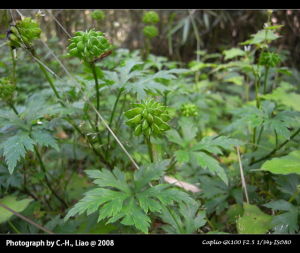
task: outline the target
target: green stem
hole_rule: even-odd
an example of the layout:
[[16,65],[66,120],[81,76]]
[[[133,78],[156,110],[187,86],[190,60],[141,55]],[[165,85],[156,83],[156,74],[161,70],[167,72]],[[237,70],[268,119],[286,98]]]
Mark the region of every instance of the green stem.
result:
[[148,149],[148,153],[151,161],[153,164],[154,160],[153,155],[153,151],[151,142],[150,138],[152,137],[148,136],[150,137],[144,136],[145,139],[147,144]]
[[[61,101],[61,98],[54,84],[54,83],[48,73],[48,72],[43,65],[39,62],[37,62],[39,66],[45,77],[50,85],[50,86],[54,93],[57,98]],[[38,57],[34,55],[34,57],[38,59]]]
[[264,88],[263,93],[266,94],[267,87],[267,83],[269,71],[269,67],[266,67],[265,65],[265,72],[264,81],[263,85],[264,83]]
[[13,104],[12,103],[8,103],[9,107],[13,110],[16,115],[20,115],[19,114],[17,110]]
[[[120,89],[118,93],[117,97],[114,104],[112,112],[110,118],[109,123],[109,127],[113,126],[112,125],[112,124],[116,110],[117,106],[118,103],[121,95],[123,91],[123,89]],[[107,143],[107,147],[106,151],[108,151],[110,144],[110,132],[108,131]]]
[[275,146],[277,149],[278,145],[278,135],[276,130],[274,128],[275,136]]
[[48,179],[47,174],[46,168],[43,162],[40,154],[36,146],[34,146],[34,149],[37,156],[42,170],[44,174],[45,181],[48,187],[54,196],[67,208],[68,208],[68,206],[66,202],[58,195],[52,187],[51,184]]
[[11,55],[13,67],[12,68],[12,77],[14,85],[16,85],[16,63],[13,50],[14,49],[10,48]]
[[[100,108],[100,98],[99,87],[99,83],[96,71],[96,67],[95,63],[90,63],[90,65],[93,75],[95,82],[96,98],[96,108],[98,112]],[[98,124],[98,117],[96,114],[96,127]]]
[[17,234],[21,234],[21,232],[15,227],[13,223],[9,220],[8,223]]
[[261,138],[264,127],[263,125],[260,129],[260,131],[258,137],[257,142],[255,146],[255,148],[256,150],[258,145],[259,145]]
[[285,141],[275,148],[269,153],[266,155],[262,157],[257,160],[251,161],[250,166],[254,164],[267,159],[271,157],[279,150],[284,146],[290,141],[297,136],[300,132],[300,128],[290,137],[291,138]]

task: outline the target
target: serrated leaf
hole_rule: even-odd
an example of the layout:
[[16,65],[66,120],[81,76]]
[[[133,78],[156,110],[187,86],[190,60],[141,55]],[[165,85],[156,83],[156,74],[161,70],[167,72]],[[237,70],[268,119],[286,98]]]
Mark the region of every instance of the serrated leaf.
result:
[[245,55],[245,51],[242,50],[238,48],[231,48],[231,49],[223,51],[223,53],[225,56],[224,60],[226,60],[234,58],[238,56],[243,56]]
[[41,146],[52,147],[56,150],[59,151],[59,148],[57,143],[53,136],[49,134],[49,133],[45,131],[37,130],[32,132],[32,137],[35,142],[39,145]]
[[20,132],[14,136],[10,137],[5,141],[2,143],[0,147],[3,148],[3,154],[5,158],[6,163],[7,163],[10,174],[12,174],[16,166],[18,161],[22,158],[24,158],[27,151],[33,151],[35,143],[34,140],[31,139],[27,133],[23,132]]
[[272,227],[271,224],[272,216],[269,215],[262,212],[257,206],[244,203],[244,212],[243,216],[238,218],[237,223],[237,229],[240,234],[263,234],[267,233],[270,228]]
[[223,148],[225,150],[231,149],[234,146],[239,146],[243,145],[243,142],[239,140],[232,138],[224,136],[212,137],[214,136],[206,136],[208,137],[204,137],[199,143],[194,146],[193,146],[192,150],[197,151],[203,150],[215,154],[220,154],[224,153],[222,151],[219,147]]
[[207,169],[214,175],[215,175],[219,176],[225,184],[229,185],[228,184],[228,178],[226,174],[224,169],[220,166],[218,161],[210,156],[203,152],[193,152],[193,154],[199,165],[205,169]]
[[127,184],[125,176],[120,170],[116,168],[113,172],[106,169],[98,170],[87,170],[86,172],[89,177],[96,180],[93,182],[99,186],[104,187],[112,187],[120,190],[126,192],[130,192],[130,189]]
[[274,174],[281,174],[285,175],[295,173],[300,174],[300,151],[298,150],[299,151],[294,151],[285,156],[278,158],[274,158],[270,160],[265,162],[261,167],[262,170],[265,170],[270,172]]
[[250,36],[253,37],[249,40],[245,42],[241,43],[242,45],[255,44],[261,44],[262,42],[275,40],[279,38],[280,36],[276,34],[273,30],[261,30],[256,33],[256,34]]
[[136,171],[134,175],[135,183],[135,188],[138,192],[139,191],[150,182],[153,180],[159,179],[163,174],[166,169],[167,164],[168,166],[169,161],[167,160],[162,160],[164,161],[157,162],[145,167],[141,169]]
[[[10,195],[0,199],[0,203],[4,204],[13,210],[17,212],[22,212],[30,203],[33,199],[27,198],[28,199],[18,200],[17,199],[15,196]],[[14,214],[0,206],[0,224],[9,220]]]
[[176,160],[179,162],[186,163],[184,162],[189,162],[190,160],[190,156],[188,151],[182,150],[178,150],[175,152]]

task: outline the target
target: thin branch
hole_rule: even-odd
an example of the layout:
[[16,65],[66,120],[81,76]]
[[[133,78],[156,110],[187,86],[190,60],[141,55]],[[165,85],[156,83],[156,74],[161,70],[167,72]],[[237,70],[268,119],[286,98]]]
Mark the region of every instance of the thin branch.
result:
[[246,201],[249,205],[249,200],[248,195],[246,183],[244,175],[243,170],[240,154],[239,146],[236,146],[239,163],[240,171],[241,176],[242,186],[244,190],[246,199]]
[[1,208],[2,207],[8,211],[19,217],[32,225],[45,232],[49,234],[54,234],[53,232],[36,223],[28,218],[15,211],[4,204],[2,203],[0,203]]

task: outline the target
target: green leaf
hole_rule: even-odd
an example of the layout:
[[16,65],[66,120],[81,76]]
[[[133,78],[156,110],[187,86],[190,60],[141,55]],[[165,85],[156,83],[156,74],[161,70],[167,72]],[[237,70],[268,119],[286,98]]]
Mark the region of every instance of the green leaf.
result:
[[263,98],[275,101],[278,103],[285,105],[297,111],[300,111],[300,95],[293,92],[292,92],[295,88],[294,86],[286,82],[281,82],[279,85],[279,87],[273,90],[272,93],[264,95],[263,94]]
[[190,160],[190,155],[188,151],[182,150],[178,150],[176,151],[175,152],[176,160],[179,162],[186,163],[184,162],[189,162]]
[[113,172],[106,169],[98,170],[88,170],[86,171],[87,175],[94,180],[95,178],[94,183],[101,187],[112,187],[125,192],[130,192],[130,188],[128,186],[126,181],[125,174],[118,169],[116,167]]
[[208,137],[204,137],[199,143],[194,146],[193,146],[192,150],[197,151],[201,151],[201,150],[209,152],[215,154],[221,154],[223,153],[221,149],[219,148],[223,148],[224,150],[228,150],[232,148],[234,146],[239,146],[243,145],[243,142],[239,140],[232,138],[224,136],[212,137],[214,136],[206,136]]
[[56,150],[59,151],[59,148],[57,143],[55,139],[46,131],[37,130],[32,132],[32,136],[33,140],[39,145],[48,147],[46,146],[52,147]]
[[249,40],[242,43],[241,44],[241,45],[256,44],[256,45],[260,44],[264,42],[272,41],[278,39],[280,36],[276,34],[273,30],[261,30],[256,33],[256,34],[250,36],[253,37]]
[[105,169],[99,170],[88,170],[87,173],[90,178],[94,179],[94,183],[99,187],[85,193],[85,196],[69,210],[65,218],[66,221],[71,217],[85,213],[89,215],[99,210],[98,222],[105,219],[110,223],[116,222],[120,220],[121,224],[133,226],[142,232],[147,233],[150,226],[151,220],[147,214],[149,211],[154,212],[160,212],[164,205],[170,205],[183,202],[187,203],[192,200],[188,194],[178,189],[171,185],[162,184],[158,184],[153,187],[149,186],[150,181],[160,179],[169,161],[165,160],[142,168],[134,173],[134,181],[131,183],[127,182],[124,173],[118,169],[111,171]]
[[138,192],[150,182],[153,180],[156,180],[160,178],[163,174],[165,169],[169,162],[169,160],[165,160],[155,163],[152,164],[141,169],[136,171],[134,175],[135,183],[135,188]]
[[25,157],[26,151],[33,151],[35,142],[31,139],[27,133],[23,132],[20,132],[14,136],[10,137],[0,145],[1,148],[3,148],[3,154],[5,158],[6,164],[7,162],[9,172],[12,174],[17,164],[17,163],[20,159]]
[[193,200],[189,205],[181,203],[179,206],[179,209],[168,209],[164,207],[162,210],[161,219],[169,225],[162,225],[162,229],[169,233],[186,234],[190,234],[195,233],[198,229],[206,224],[206,215],[204,210],[199,211],[200,204]]
[[200,166],[204,168],[204,169],[208,169],[213,175],[217,175],[218,176],[228,185],[228,178],[226,174],[224,169],[220,166],[218,161],[210,156],[203,152],[194,152],[191,154],[193,154]]
[[265,170],[270,172],[274,174],[282,174],[284,175],[294,173],[300,174],[300,150],[298,150],[290,153],[286,156],[285,156],[278,158],[274,158],[270,160],[265,162],[261,167],[262,170]]
[[264,205],[264,206],[272,209],[277,211],[279,210],[284,211],[288,211],[294,208],[294,206],[289,202],[285,200],[274,200],[276,201],[272,201]]
[[270,228],[272,227],[271,224],[272,216],[269,215],[262,212],[257,206],[244,203],[244,213],[242,217],[238,218],[237,223],[237,229],[240,234],[263,234],[267,233]]
[[[18,199],[14,196],[10,195],[0,199],[0,203],[4,204],[13,210],[17,212],[22,212],[29,204],[29,203],[33,200],[29,198],[21,200],[16,200]],[[9,220],[14,214],[0,206],[0,224]]]
[[223,53],[225,56],[224,60],[226,60],[234,58],[238,56],[243,56],[245,55],[245,51],[242,50],[238,48],[231,48],[231,49],[223,51]]

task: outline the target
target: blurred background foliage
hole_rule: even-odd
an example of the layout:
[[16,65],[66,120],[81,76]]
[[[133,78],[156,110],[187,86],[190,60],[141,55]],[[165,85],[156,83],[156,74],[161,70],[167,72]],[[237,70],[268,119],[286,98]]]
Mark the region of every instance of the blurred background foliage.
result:
[[[220,52],[223,50],[238,46],[238,43],[247,39],[249,35],[254,33],[261,28],[266,21],[267,12],[264,10],[155,10],[159,13],[160,20],[157,25],[159,31],[159,35],[151,40],[151,52],[157,55],[166,56],[171,60],[188,62],[200,56],[199,54],[195,54],[197,50],[205,50],[209,53],[214,52]],[[114,45],[131,50],[144,47],[145,39],[143,33],[143,28],[145,25],[142,21],[143,15],[147,10],[102,10],[98,13],[93,10],[20,10],[24,16],[32,16],[38,13],[43,33],[44,39],[56,44],[64,52],[68,38],[67,33],[71,35],[76,31],[94,28],[105,32]],[[279,50],[284,51],[289,55],[287,63],[290,67],[297,67],[300,62],[300,57],[291,57],[300,54],[300,45],[299,41],[300,31],[300,10],[275,10],[272,17],[272,23],[284,25],[282,32],[282,37],[277,41],[275,45]],[[7,24],[11,22],[10,17],[7,17],[6,10],[0,10],[0,32],[3,39],[7,30]],[[17,20],[20,16],[15,12],[11,12]]]

